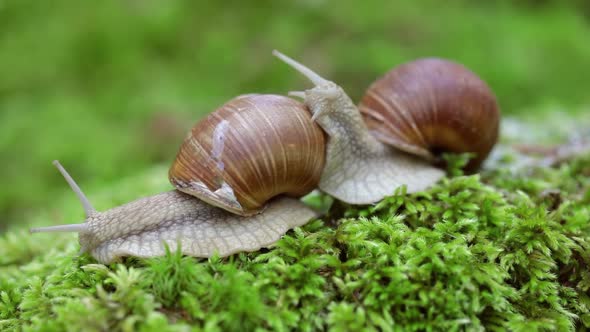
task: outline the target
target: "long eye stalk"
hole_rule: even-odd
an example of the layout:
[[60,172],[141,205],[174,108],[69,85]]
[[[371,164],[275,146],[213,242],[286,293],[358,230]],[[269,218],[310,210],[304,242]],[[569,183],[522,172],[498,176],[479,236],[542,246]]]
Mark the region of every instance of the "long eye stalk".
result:
[[[57,160],[53,161],[53,165],[56,166],[77,196],[81,203],[84,209],[87,218],[96,212],[92,205],[88,199],[77,184],[69,174]],[[60,225],[55,226],[36,228],[29,229],[31,233],[44,232],[76,232],[80,233],[88,231],[88,225],[85,223],[78,224]]]
[[80,223],[82,224],[74,224],[60,225],[45,227],[36,228],[32,228],[30,229],[30,233],[46,232],[75,232],[82,233],[88,231],[88,225],[84,223]]
[[85,211],[86,217],[89,217],[92,213],[96,212],[92,205],[86,196],[77,184],[65,169],[59,162],[58,160],[53,161],[53,165],[57,167],[59,171],[63,176],[79,199]]
[[273,50],[272,54],[302,74],[315,84],[316,86],[320,86],[326,84],[331,82],[327,80],[316,73],[307,67],[276,50]]

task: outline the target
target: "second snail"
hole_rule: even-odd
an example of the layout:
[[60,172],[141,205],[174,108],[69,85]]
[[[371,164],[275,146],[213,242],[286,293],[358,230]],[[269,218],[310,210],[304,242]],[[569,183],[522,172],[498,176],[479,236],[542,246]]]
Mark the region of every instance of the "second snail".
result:
[[438,181],[445,173],[431,164],[442,151],[475,153],[476,157],[469,167],[477,169],[494,145],[498,134],[499,112],[494,95],[484,82],[463,66],[440,59],[420,60],[397,67],[370,86],[358,109],[339,86],[275,50],[273,54],[310,79],[316,86],[303,92],[290,92],[291,96],[302,98],[303,103],[284,96],[251,94],[236,97],[196,124],[184,141],[168,175],[175,190],[140,199],[103,212],[96,211],[74,181],[60,165],[56,164],[82,203],[87,216],[83,223],[32,229],[31,232],[78,231],[81,248],[103,263],[116,261],[125,256],[150,257],[165,255],[165,246],[195,257],[227,256],[240,251],[253,251],[272,245],[291,228],[302,225],[318,215],[297,199],[317,187],[335,198],[350,204],[372,204],[393,193],[398,186],[406,185],[409,192],[424,190]]

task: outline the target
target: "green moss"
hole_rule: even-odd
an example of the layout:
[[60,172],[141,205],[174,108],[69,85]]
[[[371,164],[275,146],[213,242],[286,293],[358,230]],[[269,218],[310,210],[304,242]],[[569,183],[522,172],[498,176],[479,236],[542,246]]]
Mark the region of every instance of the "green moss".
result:
[[[121,264],[99,265],[86,255],[78,257],[74,236],[41,235],[33,237],[17,228],[0,238],[0,247],[4,253],[0,259],[0,330],[110,330],[177,331],[191,329],[212,331],[273,330],[422,330],[572,330],[590,327],[590,178],[590,154],[553,168],[526,168],[516,172],[501,168],[489,170],[479,175],[462,175],[458,168],[467,161],[464,156],[448,157],[450,177],[426,192],[407,195],[403,187],[376,205],[358,208],[344,207],[343,218],[317,220],[290,232],[271,249],[224,258],[196,259],[171,252],[164,257],[145,260],[130,258]],[[164,187],[165,180],[153,180],[166,170],[158,167],[96,195],[100,205],[119,203],[131,195],[124,187],[143,187],[142,191]],[[64,197],[62,204],[67,218],[79,213],[73,197]],[[343,205],[335,205],[328,216],[336,216]],[[37,223],[47,219],[48,214],[41,214]],[[323,202],[323,197],[314,197],[310,201]]]

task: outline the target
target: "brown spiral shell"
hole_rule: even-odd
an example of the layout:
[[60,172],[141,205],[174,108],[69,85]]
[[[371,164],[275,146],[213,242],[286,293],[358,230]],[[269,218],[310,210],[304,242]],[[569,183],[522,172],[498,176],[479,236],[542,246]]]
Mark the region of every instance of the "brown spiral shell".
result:
[[391,70],[371,85],[359,104],[359,108],[370,131],[379,140],[404,151],[430,159],[434,159],[441,152],[463,153],[470,152],[476,155],[466,167],[471,170],[477,168],[488,155],[498,139],[500,111],[494,94],[484,81],[464,66],[447,60],[435,58],[424,58],[403,64]]
[[281,194],[298,197],[307,194],[317,186],[325,163],[325,140],[323,131],[311,119],[311,115],[307,107],[298,101],[283,96],[273,95],[257,95],[253,94],[236,97],[219,108],[194,126],[184,141],[169,172],[169,180],[179,190],[192,195],[208,203],[240,215],[251,215],[259,212],[272,197]]

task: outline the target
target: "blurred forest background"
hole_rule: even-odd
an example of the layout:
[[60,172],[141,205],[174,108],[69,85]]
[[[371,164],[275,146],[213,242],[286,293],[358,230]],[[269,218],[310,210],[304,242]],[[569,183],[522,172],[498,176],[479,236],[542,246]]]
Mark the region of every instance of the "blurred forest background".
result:
[[51,207],[56,195],[73,195],[50,161],[60,160],[92,199],[93,190],[152,166],[170,163],[186,131],[197,120],[236,95],[255,92],[283,94],[311,86],[301,76],[271,56],[271,50],[276,48],[308,65],[326,77],[340,84],[357,101],[370,82],[397,64],[422,56],[440,56],[463,63],[481,76],[496,92],[504,115],[540,118],[551,112],[568,112],[577,117],[590,110],[590,1],[466,1],[372,1],[352,2],[311,0],[289,1],[202,1],[108,0],[95,2],[67,1],[0,0],[0,226],[26,219],[28,214]]

